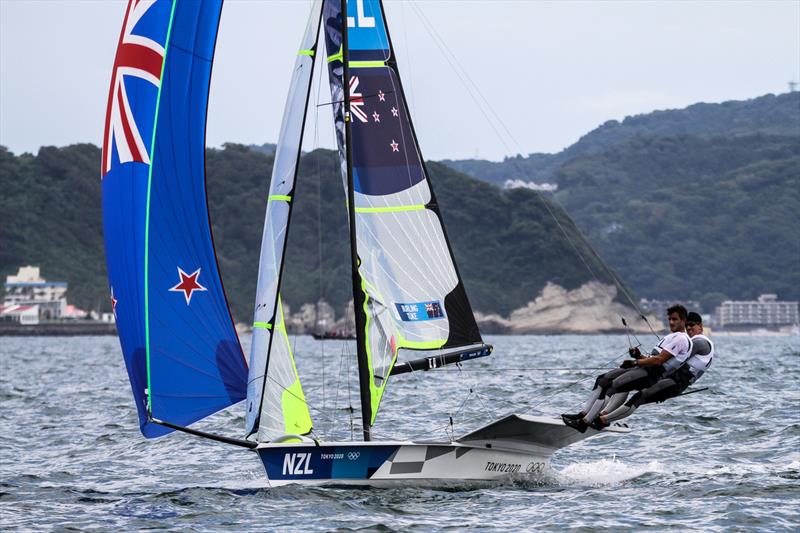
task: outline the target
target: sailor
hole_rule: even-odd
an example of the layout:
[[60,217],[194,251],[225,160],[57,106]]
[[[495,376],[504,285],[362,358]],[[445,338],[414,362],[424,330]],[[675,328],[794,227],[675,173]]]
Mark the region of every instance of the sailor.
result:
[[670,374],[679,368],[690,356],[692,342],[684,330],[688,312],[684,306],[678,304],[667,308],[668,321],[671,333],[663,338],[651,351],[649,357],[643,357],[637,347],[628,351],[634,359],[622,361],[621,367],[600,376],[597,380],[590,396],[580,412],[575,414],[561,414],[565,424],[584,433],[602,411],[610,413],[622,405],[631,391],[644,389],[653,385],[666,374]]
[[650,403],[661,402],[681,394],[690,385],[700,378],[710,366],[715,355],[713,342],[703,333],[702,317],[697,312],[690,312],[687,317],[686,330],[692,341],[692,349],[689,358],[672,373],[667,374],[653,385],[642,390],[633,395],[626,403],[607,414],[599,416],[593,427],[606,427],[611,423],[631,415],[639,406]]

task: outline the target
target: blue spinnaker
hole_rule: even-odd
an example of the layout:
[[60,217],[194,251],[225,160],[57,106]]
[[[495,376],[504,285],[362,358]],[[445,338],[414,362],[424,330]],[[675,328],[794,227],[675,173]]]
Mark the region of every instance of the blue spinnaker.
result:
[[120,340],[138,412],[142,434],[152,438],[172,431],[152,422],[152,418],[184,427],[245,398],[247,367],[230,315],[217,265],[211,232],[205,188],[205,127],[211,68],[222,2],[204,2],[159,0],[152,2],[130,0],[112,73],[103,150],[103,215],[109,281]]

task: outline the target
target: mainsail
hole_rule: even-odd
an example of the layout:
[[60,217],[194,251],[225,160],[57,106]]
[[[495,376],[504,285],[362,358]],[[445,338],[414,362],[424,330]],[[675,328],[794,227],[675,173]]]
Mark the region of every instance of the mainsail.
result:
[[218,269],[212,240],[205,187],[205,125],[211,67],[222,2],[129,0],[114,65],[108,102],[102,164],[104,232],[111,297],[124,357],[138,411],[141,430],[146,437],[155,437],[171,431],[156,420],[183,427],[245,398],[247,367],[231,318]]
[[274,162],[263,232],[254,319],[247,392],[246,436],[258,432],[258,441],[268,441],[287,434],[306,434],[311,430],[312,422],[295,365],[283,318],[279,294],[281,275],[295,188],[295,182],[301,150],[303,131],[317,45],[321,11],[321,0],[316,0],[313,5],[305,34],[299,50],[285,107],[282,125]]
[[[395,57],[380,0],[326,0],[323,11],[334,117],[343,178],[348,195],[354,251],[354,289],[362,402],[362,416],[366,439],[373,423],[389,376],[401,350],[416,350],[445,356],[449,353],[471,349],[486,355],[491,348],[484,346],[452,254],[436,199],[421,156],[398,73]],[[346,37],[341,30],[346,17],[348,30]],[[342,89],[346,78],[348,94]]]

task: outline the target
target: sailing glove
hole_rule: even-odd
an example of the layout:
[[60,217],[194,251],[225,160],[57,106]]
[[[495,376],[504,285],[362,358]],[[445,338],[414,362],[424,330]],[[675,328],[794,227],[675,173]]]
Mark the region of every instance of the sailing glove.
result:
[[635,360],[625,360],[621,363],[620,368],[626,369],[628,368],[632,368],[637,365],[635,364]]
[[633,347],[628,350],[629,356],[635,359],[639,359],[643,357],[642,353],[641,352],[638,347]]

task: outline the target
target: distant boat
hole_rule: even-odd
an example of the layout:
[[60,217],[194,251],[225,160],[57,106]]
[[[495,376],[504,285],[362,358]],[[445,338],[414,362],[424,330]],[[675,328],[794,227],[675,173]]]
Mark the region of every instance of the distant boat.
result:
[[312,337],[317,340],[356,340],[357,336],[353,333],[335,331],[325,331],[327,332],[312,333]]
[[[152,438],[177,430],[257,451],[270,483],[383,485],[497,480],[514,475],[540,476],[554,451],[598,432],[579,433],[554,419],[511,414],[453,439],[436,441],[370,440],[387,383],[399,375],[488,356],[493,349],[482,340],[456,264],[412,124],[380,0],[315,0],[295,64],[273,167],[262,241],[250,357],[245,358],[231,318],[219,273],[208,216],[204,168],[206,106],[221,3],[159,0],[151,3],[130,0],[112,73],[103,151],[103,210],[110,292],[143,435]],[[324,33],[341,170],[347,196],[363,441],[325,442],[316,434],[284,323],[280,293],[287,232],[294,204],[302,199],[295,182],[321,26]],[[189,424],[246,399],[244,440],[191,429]],[[622,433],[628,429],[614,426],[603,431]]]

